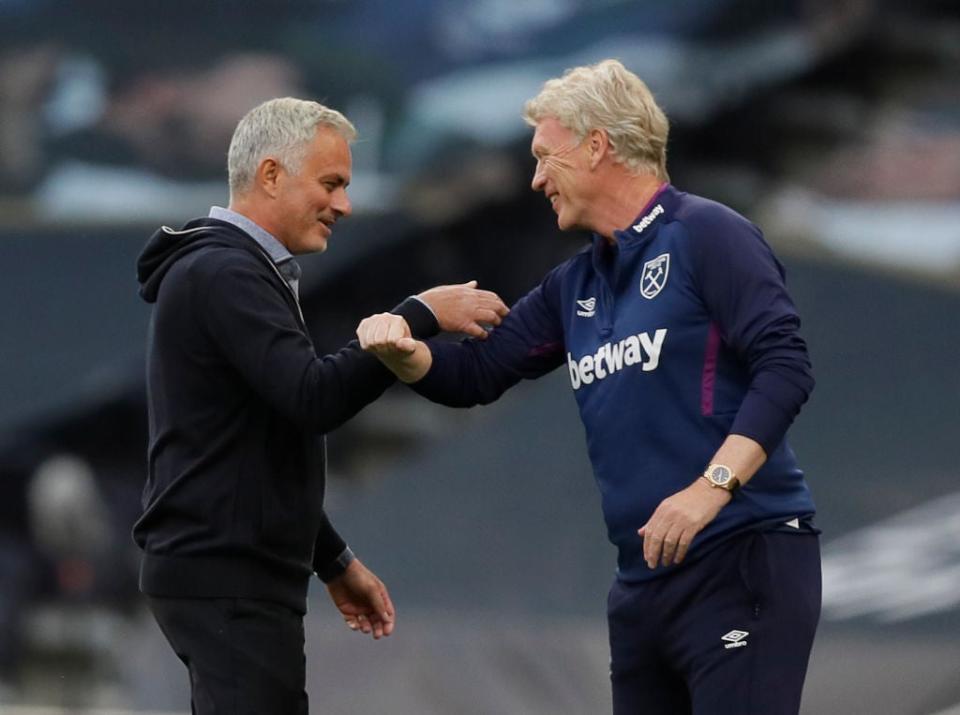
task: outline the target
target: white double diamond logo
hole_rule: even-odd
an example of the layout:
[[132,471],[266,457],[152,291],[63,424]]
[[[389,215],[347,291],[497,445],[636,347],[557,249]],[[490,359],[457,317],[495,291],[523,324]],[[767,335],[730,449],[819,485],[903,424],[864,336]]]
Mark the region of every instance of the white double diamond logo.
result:
[[592,317],[595,315],[596,305],[596,297],[592,297],[587,299],[579,299],[575,301],[580,308],[575,312],[579,317]]
[[745,639],[749,634],[749,632],[740,630],[733,630],[722,636],[721,640],[726,642],[724,646],[727,649],[747,646],[747,641]]

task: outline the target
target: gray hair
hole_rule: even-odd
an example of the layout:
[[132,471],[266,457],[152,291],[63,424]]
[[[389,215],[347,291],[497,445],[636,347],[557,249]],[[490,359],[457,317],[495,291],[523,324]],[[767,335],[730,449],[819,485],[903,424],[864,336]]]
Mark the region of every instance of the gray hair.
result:
[[292,173],[299,171],[306,154],[307,145],[313,140],[319,126],[328,126],[335,130],[349,143],[358,136],[355,127],[342,113],[315,102],[286,97],[269,100],[251,109],[239,122],[233,134],[228,153],[228,173],[231,196],[241,195],[250,189],[259,164],[266,156],[274,156],[284,168]]
[[615,159],[635,173],[648,171],[664,181],[669,181],[666,165],[667,142],[669,131],[669,121],[644,82],[617,60],[609,59],[596,64],[569,69],[559,78],[548,80],[538,95],[526,103],[522,118],[533,127],[546,117],[554,117],[582,141],[592,129],[602,129],[607,132]]

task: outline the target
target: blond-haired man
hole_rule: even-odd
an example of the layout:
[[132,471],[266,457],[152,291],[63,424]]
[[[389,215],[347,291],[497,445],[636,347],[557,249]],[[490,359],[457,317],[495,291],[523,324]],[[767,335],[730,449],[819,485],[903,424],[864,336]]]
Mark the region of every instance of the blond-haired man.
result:
[[784,285],[784,271],[757,228],[726,206],[680,191],[670,184],[665,164],[669,122],[643,81],[617,61],[607,60],[551,79],[525,107],[524,118],[534,129],[531,149],[536,162],[532,186],[551,202],[560,230],[585,229],[594,233],[590,246],[549,273],[541,284],[519,301],[488,340],[443,344],[414,340],[401,317],[384,315],[369,317],[357,328],[362,346],[378,355],[401,379],[432,400],[455,406],[491,402],[517,382],[565,367],[579,408],[610,537],[618,550],[618,569],[607,601],[615,714],[782,715],[797,713],[820,606],[820,564],[813,500],[784,434],[814,385],[805,343],[798,334],[799,318]]

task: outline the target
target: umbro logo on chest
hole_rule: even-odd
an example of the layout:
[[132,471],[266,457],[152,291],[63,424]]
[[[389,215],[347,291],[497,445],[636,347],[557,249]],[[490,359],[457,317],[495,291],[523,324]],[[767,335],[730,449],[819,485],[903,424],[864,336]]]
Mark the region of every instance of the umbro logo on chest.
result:
[[584,317],[593,317],[596,312],[596,297],[591,297],[587,299],[580,299],[576,300],[578,308],[576,312],[577,316]]

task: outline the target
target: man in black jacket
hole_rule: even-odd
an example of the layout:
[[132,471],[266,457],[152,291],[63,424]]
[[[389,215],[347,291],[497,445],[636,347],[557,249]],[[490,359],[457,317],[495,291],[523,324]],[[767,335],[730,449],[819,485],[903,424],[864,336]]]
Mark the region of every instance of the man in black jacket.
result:
[[[238,124],[228,154],[231,203],[176,230],[164,226],[149,241],[137,264],[142,298],[155,305],[149,329],[147,371],[150,437],[143,514],[134,527],[134,538],[144,552],[139,583],[164,634],[190,672],[193,713],[306,714],[303,614],[310,575],[315,572],[326,584],[333,601],[351,628],[378,638],[393,631],[394,609],[384,584],[355,557],[323,512],[325,447],[322,435],[345,422],[392,384],[394,376],[353,342],[333,355],[316,356],[298,302],[299,269],[294,255],[325,250],[334,223],[352,212],[346,190],[351,174],[350,144],[356,132],[344,115],[313,102],[287,98],[268,101],[250,111]],[[403,302],[395,309],[421,337],[441,329],[486,335],[481,323],[497,325],[507,309],[496,295],[469,284],[438,287]]]

